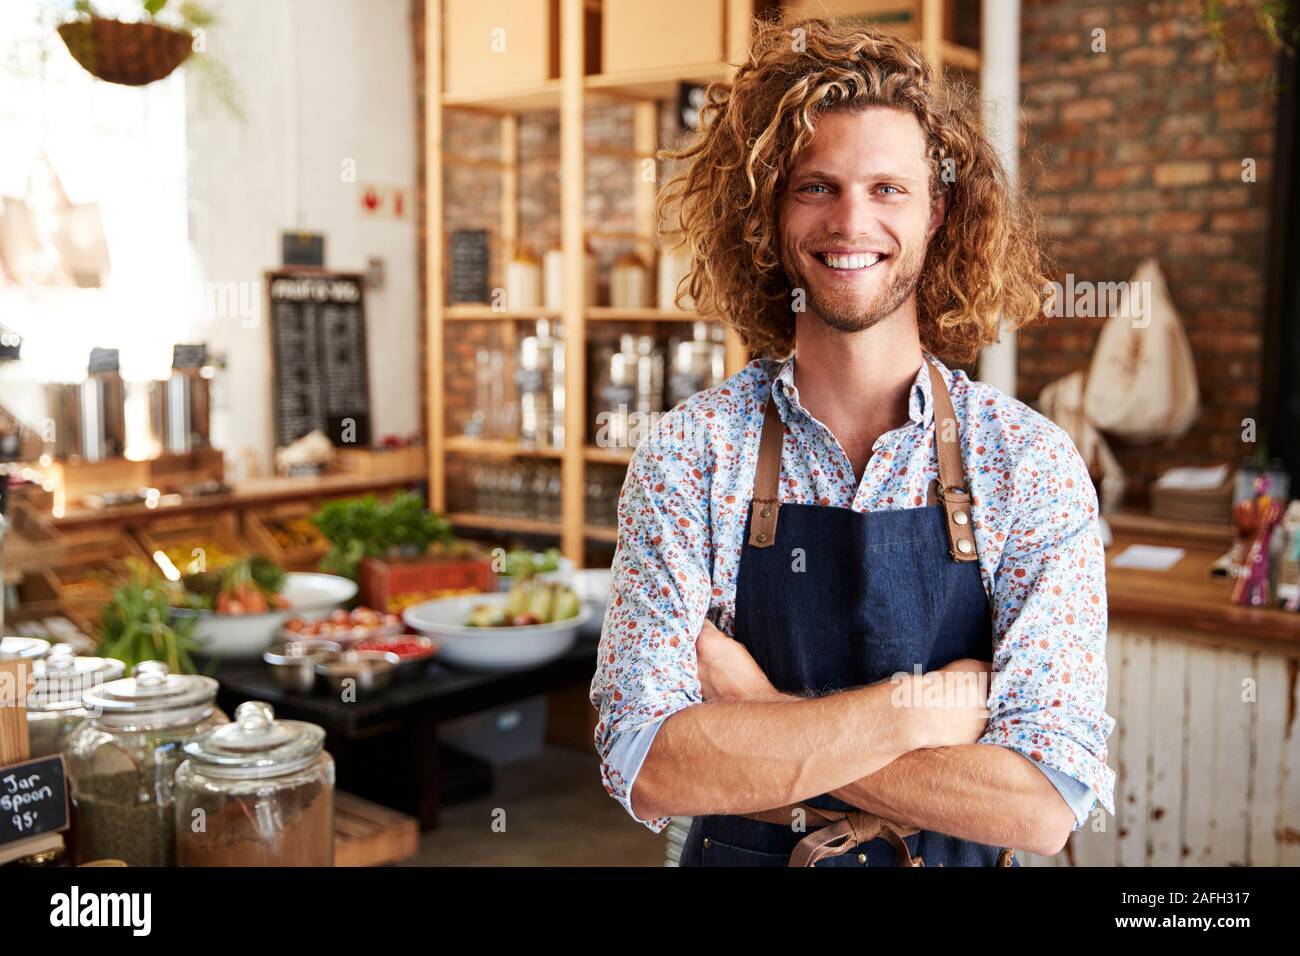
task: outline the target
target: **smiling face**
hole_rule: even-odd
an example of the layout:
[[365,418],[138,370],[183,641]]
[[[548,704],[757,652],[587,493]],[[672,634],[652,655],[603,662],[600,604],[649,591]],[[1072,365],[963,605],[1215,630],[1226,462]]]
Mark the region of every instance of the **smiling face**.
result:
[[857,110],[821,114],[814,137],[792,168],[780,204],[782,264],[793,288],[806,290],[808,310],[834,329],[846,332],[862,331],[898,313],[912,299],[923,266],[928,243],[943,220],[944,203],[931,203],[924,133],[912,113],[873,105]]

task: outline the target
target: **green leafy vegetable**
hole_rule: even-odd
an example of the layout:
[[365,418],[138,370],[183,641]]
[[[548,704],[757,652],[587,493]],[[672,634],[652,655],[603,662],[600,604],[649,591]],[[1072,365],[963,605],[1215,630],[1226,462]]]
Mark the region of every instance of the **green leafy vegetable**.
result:
[[452,537],[450,524],[441,516],[428,511],[421,495],[400,491],[387,503],[380,502],[373,496],[325,503],[312,519],[313,523],[332,546],[321,562],[321,570],[356,578],[358,564],[366,557],[382,558],[401,553],[417,556],[425,554],[433,544],[450,544]]
[[99,655],[123,661],[128,672],[138,663],[148,660],[164,661],[173,673],[196,673],[190,654],[197,647],[193,632],[196,622],[193,618],[172,619],[171,607],[182,602],[177,589],[151,566],[129,558],[122,576],[101,616]]

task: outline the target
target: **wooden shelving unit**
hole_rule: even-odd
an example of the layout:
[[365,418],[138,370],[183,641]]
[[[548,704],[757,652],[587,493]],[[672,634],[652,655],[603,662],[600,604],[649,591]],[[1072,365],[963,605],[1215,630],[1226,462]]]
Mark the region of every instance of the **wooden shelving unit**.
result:
[[[588,525],[583,504],[586,467],[626,466],[632,451],[587,446],[586,378],[587,323],[689,323],[702,318],[692,312],[669,309],[614,309],[583,301],[586,240],[593,237],[630,240],[645,261],[654,261],[656,184],[633,176],[635,230],[617,234],[586,226],[585,217],[585,156],[616,156],[634,161],[655,156],[657,148],[657,100],[676,97],[679,82],[703,82],[730,77],[748,54],[755,0],[725,0],[725,62],[706,62],[677,67],[628,71],[603,63],[603,74],[584,73],[584,8],[599,6],[600,0],[559,0],[559,77],[538,83],[483,91],[445,92],[443,88],[443,42],[459,42],[444,35],[443,0],[425,0],[425,151],[427,403],[430,507],[447,511],[447,461],[450,456],[551,459],[561,462],[562,519],[559,523],[458,512],[447,516],[456,526],[510,533],[557,536],[563,552],[581,567],[587,542],[616,542],[616,528]],[[481,168],[501,176],[500,240],[507,249],[518,238],[518,113],[551,109],[559,112],[561,249],[563,254],[565,303],[561,310],[497,310],[488,305],[445,305],[443,169],[451,165]],[[446,434],[444,391],[445,333],[462,322],[535,320],[543,317],[562,322],[565,332],[565,447],[537,448],[507,441],[488,441]],[[497,159],[446,154],[443,140],[444,110],[465,110],[496,117],[500,130],[501,152]],[[945,0],[899,0],[920,29],[921,47],[932,60],[969,70],[978,70],[979,52],[944,40]],[[628,148],[584,144],[584,113],[587,102],[613,98],[633,105],[633,141]],[[725,366],[729,376],[748,360],[739,340],[728,330]]]

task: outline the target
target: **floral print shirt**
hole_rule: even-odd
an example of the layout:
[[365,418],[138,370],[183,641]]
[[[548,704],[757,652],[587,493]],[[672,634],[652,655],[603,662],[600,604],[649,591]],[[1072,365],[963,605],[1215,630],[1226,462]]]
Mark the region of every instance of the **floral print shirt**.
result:
[[[618,542],[590,700],[599,712],[595,735],[605,789],[631,813],[631,786],[657,729],[670,714],[702,702],[693,642],[707,615],[723,633],[734,634],[736,582],[766,400],[771,393],[787,429],[782,455],[781,502],[850,507],[861,512],[925,506],[928,483],[938,476],[931,385],[925,367],[920,368],[911,390],[908,423],[879,436],[860,482],[836,437],[800,405],[793,358],[783,361],[757,359],[719,386],[696,394],[662,416],[632,457],[618,505]],[[1041,768],[1073,808],[1080,825],[1097,800],[1113,814],[1114,773],[1106,764],[1106,741],[1115,723],[1105,712],[1107,608],[1097,498],[1085,465],[1065,431],[1020,402],[927,356],[944,376],[956,412],[982,576],[993,612],[994,651],[987,730],[979,742],[1015,749]],[[670,821],[664,817],[642,822],[658,833]]]

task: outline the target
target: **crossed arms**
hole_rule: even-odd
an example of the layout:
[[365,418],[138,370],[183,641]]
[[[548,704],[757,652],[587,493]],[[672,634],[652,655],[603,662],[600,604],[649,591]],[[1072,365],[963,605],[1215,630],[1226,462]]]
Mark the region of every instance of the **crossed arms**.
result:
[[[1060,851],[1074,826],[1074,813],[1047,777],[1014,749],[977,744],[989,719],[981,696],[950,693],[945,707],[941,686],[987,673],[987,663],[960,660],[923,678],[919,695],[912,688],[913,676],[818,698],[794,697],[777,692],[744,647],[706,622],[695,644],[704,703],[674,713],[664,721],[638,773],[631,797],[634,813],[641,818],[676,814],[741,813],[779,807],[828,792],[852,805],[899,822],[985,844],[1011,846],[1047,856]],[[911,706],[911,702],[929,699],[926,706]]]

